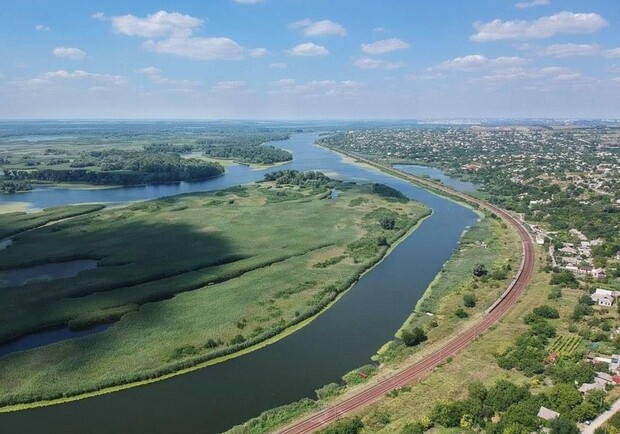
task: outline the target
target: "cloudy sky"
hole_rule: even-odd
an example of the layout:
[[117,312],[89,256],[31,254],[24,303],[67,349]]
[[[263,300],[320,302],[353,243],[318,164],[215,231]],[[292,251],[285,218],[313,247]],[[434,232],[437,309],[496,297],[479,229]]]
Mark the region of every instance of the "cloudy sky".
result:
[[2,0],[0,7],[0,118],[86,118],[315,119],[491,117],[569,117],[620,118],[620,6],[617,0],[157,0],[147,1],[125,0]]

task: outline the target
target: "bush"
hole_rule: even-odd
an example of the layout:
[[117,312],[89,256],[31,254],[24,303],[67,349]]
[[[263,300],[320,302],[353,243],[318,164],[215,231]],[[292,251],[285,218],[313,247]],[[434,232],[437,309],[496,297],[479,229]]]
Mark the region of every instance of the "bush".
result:
[[235,336],[235,337],[231,339],[230,344],[233,345],[240,344],[246,341],[245,337],[241,334],[239,334]]
[[323,434],[356,434],[360,432],[364,425],[359,416],[351,419],[343,419],[335,423],[330,427],[319,432]]
[[379,222],[382,229],[387,230],[392,230],[395,228],[396,222],[394,218],[385,216],[381,218],[380,218]]
[[469,317],[469,314],[466,312],[461,308],[460,308],[455,311],[455,315],[460,318],[465,318]]
[[463,302],[465,307],[470,308],[472,308],[476,306],[477,299],[476,299],[475,295],[471,294],[465,294],[463,298]]
[[473,269],[473,275],[477,277],[482,277],[487,275],[488,274],[488,270],[486,268],[484,264],[476,264]]
[[537,307],[533,309],[533,313],[538,316],[544,318],[552,319],[556,319],[560,317],[559,312],[556,308],[551,307],[547,305],[543,305]]
[[573,273],[569,271],[563,271],[558,273],[554,273],[551,278],[550,283],[552,285],[558,285],[570,287],[575,288],[578,286],[578,282],[575,277]]
[[427,340],[428,338],[426,334],[422,328],[418,327],[414,327],[412,330],[407,329],[403,330],[401,336],[404,343],[409,347],[418,345],[423,342]]
[[330,383],[315,391],[318,399],[323,400],[339,395],[342,389],[340,385],[336,383]]
[[460,402],[443,402],[435,405],[431,412],[431,420],[436,423],[448,428],[453,427],[459,427],[461,419],[463,415],[462,407]]
[[423,434],[425,431],[425,429],[421,422],[413,422],[415,423],[411,423],[407,424],[401,429],[400,434]]

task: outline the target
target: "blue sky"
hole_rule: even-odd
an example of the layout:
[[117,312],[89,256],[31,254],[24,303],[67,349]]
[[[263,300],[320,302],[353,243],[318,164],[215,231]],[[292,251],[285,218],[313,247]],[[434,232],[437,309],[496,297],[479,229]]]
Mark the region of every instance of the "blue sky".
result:
[[228,0],[133,1],[129,0],[3,0],[0,6],[0,118],[221,118],[274,119],[512,117],[577,117],[620,118],[620,6],[616,0]]

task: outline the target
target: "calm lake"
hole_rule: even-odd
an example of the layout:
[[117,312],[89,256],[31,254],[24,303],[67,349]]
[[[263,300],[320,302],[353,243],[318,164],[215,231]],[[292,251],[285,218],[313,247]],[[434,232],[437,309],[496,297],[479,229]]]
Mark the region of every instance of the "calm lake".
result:
[[270,408],[314,395],[314,390],[328,383],[339,380],[343,374],[370,361],[370,357],[387,341],[410,314],[419,298],[457,246],[463,230],[476,223],[477,215],[471,210],[382,172],[348,163],[335,153],[314,145],[317,134],[295,134],[290,140],[272,144],[293,151],[294,161],[289,164],[266,170],[253,170],[244,166],[229,166],[225,176],[205,182],[99,190],[46,189],[22,194],[0,196],[0,202],[26,202],[35,208],[87,202],[127,202],[196,191],[220,189],[261,179],[266,171],[286,169],[317,170],[348,180],[384,183],[431,207],[435,211],[380,264],[367,274],[339,301],[309,325],[276,343],[254,352],[223,363],[150,385],[70,403],[0,415],[0,433],[98,433],[121,432],[176,433],[216,433],[224,431]]

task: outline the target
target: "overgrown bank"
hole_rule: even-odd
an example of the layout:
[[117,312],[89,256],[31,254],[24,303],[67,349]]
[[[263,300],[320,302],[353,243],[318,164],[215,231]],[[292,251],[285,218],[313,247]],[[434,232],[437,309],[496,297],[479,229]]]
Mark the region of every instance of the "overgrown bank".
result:
[[[378,185],[338,184],[339,198],[329,199],[334,182],[319,174],[286,171],[268,182],[211,194],[196,194],[142,203],[123,209],[104,211],[90,217],[73,220],[24,235],[5,253],[7,268],[21,263],[28,253],[28,261],[56,261],[67,252],[82,252],[98,259],[100,268],[63,282],[48,282],[44,288],[35,284],[9,291],[17,307],[27,300],[21,311],[2,309],[4,333],[44,328],[61,320],[82,326],[121,316],[121,320],[105,333],[1,358],[0,383],[6,384],[5,404],[29,402],[99,390],[116,385],[153,378],[250,347],[317,313],[355,282],[360,273],[372,266],[418,221],[430,210]],[[50,242],[63,235],[67,245],[52,254],[35,247]],[[128,244],[120,251],[108,235],[112,231]],[[41,381],[42,377],[56,377],[59,371],[72,373],[55,382]],[[143,252],[155,252],[153,257],[142,258]],[[182,245],[184,249],[170,249],[174,245]]]

